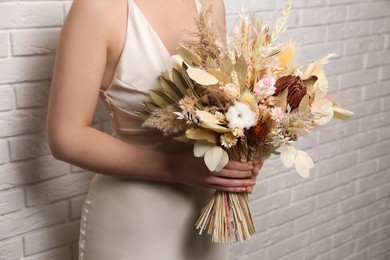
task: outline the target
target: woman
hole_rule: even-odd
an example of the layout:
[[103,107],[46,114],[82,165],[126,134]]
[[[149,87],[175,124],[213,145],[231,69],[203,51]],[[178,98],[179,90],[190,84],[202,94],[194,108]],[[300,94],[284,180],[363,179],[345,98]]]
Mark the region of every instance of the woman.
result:
[[[189,148],[162,138],[159,133],[141,127],[142,121],[133,113],[144,108],[138,104],[148,98],[148,90],[159,88],[158,76],[164,69],[169,56],[174,53],[180,42],[189,38],[188,30],[196,30],[194,19],[201,5],[214,5],[213,19],[220,30],[225,31],[225,17],[223,1],[206,0],[202,2],[190,0],[74,0],[62,30],[58,47],[51,92],[48,117],[48,134],[50,147],[54,157],[97,173],[92,181],[83,209],[80,231],[80,260],[164,259],[175,260],[217,260],[228,259],[228,247],[211,243],[208,235],[198,236],[193,223],[213,188],[231,192],[251,192],[261,165],[259,161],[244,163],[230,161],[226,167],[218,172],[209,172],[201,159],[195,158]],[[91,122],[99,96],[107,105],[113,125],[114,134],[110,136],[91,127]]]

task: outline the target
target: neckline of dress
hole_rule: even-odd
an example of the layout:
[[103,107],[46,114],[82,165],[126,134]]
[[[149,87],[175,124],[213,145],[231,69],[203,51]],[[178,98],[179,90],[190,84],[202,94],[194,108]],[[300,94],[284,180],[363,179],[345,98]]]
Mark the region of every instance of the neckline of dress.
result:
[[[134,0],[131,0],[132,3],[136,10],[140,15],[145,22],[146,24],[152,32],[157,41],[159,42],[168,56],[169,57],[175,54],[171,54],[163,41],[150,22],[147,18]],[[194,0],[195,7],[197,12],[198,15],[199,13],[201,8],[201,4],[199,0]]]

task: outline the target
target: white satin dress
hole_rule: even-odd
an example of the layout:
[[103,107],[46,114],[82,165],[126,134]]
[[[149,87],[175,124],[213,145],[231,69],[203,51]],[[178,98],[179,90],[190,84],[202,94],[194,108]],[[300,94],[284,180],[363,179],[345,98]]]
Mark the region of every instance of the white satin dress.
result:
[[[211,238],[208,234],[199,235],[195,227],[195,222],[212,191],[201,188],[195,188],[180,184],[134,180],[106,175],[96,174],[91,181],[89,191],[83,205],[79,241],[79,260],[228,260],[229,246],[211,243]],[[160,88],[158,77],[165,67],[170,54],[144,15],[132,0],[128,0],[128,15],[126,36],[123,50],[112,82],[106,91],[101,90],[101,96],[109,111],[115,137],[146,149],[168,149],[175,148],[175,144],[168,140],[161,138],[161,134],[153,130],[142,128],[142,121],[135,115],[136,111],[145,110],[139,102],[149,99],[148,90]],[[147,158],[144,163],[153,163],[153,158]],[[196,1],[196,5],[199,11],[200,3]]]

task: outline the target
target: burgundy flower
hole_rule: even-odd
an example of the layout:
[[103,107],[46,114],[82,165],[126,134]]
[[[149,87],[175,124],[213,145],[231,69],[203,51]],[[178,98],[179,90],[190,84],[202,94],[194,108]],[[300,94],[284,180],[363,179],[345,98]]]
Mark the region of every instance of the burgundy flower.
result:
[[293,110],[298,107],[300,102],[307,92],[306,86],[305,85],[299,76],[295,76],[289,75],[290,76],[286,76],[282,77],[276,81],[275,86],[276,90],[274,96],[277,96],[287,88],[288,88],[288,92],[287,101],[291,108],[291,110]]

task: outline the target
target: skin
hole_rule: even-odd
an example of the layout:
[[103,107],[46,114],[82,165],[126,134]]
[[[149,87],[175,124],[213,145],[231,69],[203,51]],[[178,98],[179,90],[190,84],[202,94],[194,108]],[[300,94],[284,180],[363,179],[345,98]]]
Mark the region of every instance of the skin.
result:
[[[48,114],[48,135],[49,145],[54,157],[80,167],[103,174],[137,179],[181,183],[193,186],[200,186],[232,192],[252,191],[256,181],[256,177],[262,165],[259,160],[246,163],[230,161],[225,168],[218,172],[210,172],[205,165],[202,158],[195,158],[191,152],[175,154],[139,148],[91,127],[91,123],[98,100],[100,89],[107,89],[113,77],[124,44],[127,16],[127,0],[74,0],[60,35],[51,89]],[[149,21],[170,53],[174,53],[180,41],[189,37],[185,30],[195,30],[194,17],[196,13],[194,2],[190,0],[135,0],[136,4]],[[203,4],[214,4],[214,21],[221,31],[225,31],[225,15],[223,1],[217,0],[204,0]],[[154,163],[144,163],[150,160]]]

